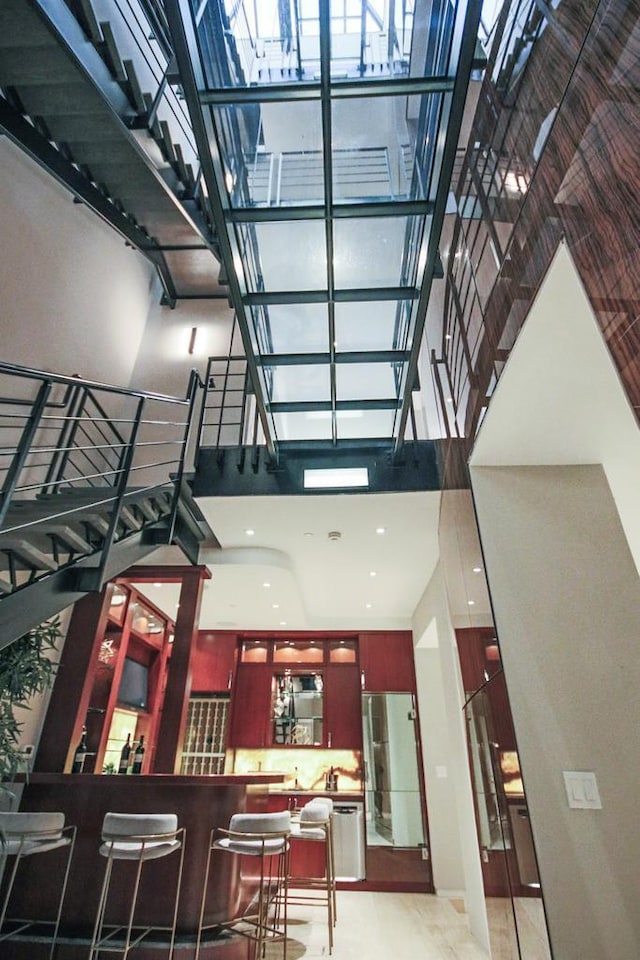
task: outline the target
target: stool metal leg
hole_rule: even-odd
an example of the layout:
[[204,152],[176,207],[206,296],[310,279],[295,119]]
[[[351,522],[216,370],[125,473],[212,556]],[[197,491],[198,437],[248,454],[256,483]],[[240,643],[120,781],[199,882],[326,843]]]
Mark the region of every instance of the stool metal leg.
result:
[[[13,853],[14,861],[8,881],[0,915],[0,942],[26,930],[37,922],[53,925],[53,931],[49,956],[50,960],[54,957],[70,870],[76,835],[76,826],[63,828],[61,834],[68,834],[70,838],[67,848],[67,856],[55,920],[50,921],[22,918],[17,920],[19,926],[8,933],[2,933],[15,880],[19,866],[22,861],[24,848],[28,838],[22,837],[17,851]],[[6,867],[9,855],[2,850],[0,854],[0,877]]]

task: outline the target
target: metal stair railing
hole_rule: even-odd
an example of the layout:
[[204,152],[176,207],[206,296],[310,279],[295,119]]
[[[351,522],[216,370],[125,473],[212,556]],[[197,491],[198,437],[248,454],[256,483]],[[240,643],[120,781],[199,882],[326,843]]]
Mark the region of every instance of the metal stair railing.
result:
[[132,390],[0,362],[0,596],[9,595],[51,573],[83,561],[72,579],[73,589],[101,590],[114,545],[153,527],[156,542],[173,542],[197,399],[202,383],[196,371],[192,371],[185,398]]
[[221,460],[229,448],[235,448],[238,453],[237,468],[243,470],[247,447],[252,449],[252,464],[256,464],[258,444],[264,444],[264,436],[262,432],[246,357],[239,354],[231,354],[227,356],[210,357],[208,362],[204,396],[200,413],[198,448],[215,448]]

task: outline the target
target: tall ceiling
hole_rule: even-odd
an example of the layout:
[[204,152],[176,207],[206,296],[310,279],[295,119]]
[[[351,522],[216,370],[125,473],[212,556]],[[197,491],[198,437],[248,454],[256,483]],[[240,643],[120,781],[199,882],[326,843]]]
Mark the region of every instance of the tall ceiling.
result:
[[[206,550],[200,559],[209,566],[213,577],[205,588],[200,620],[200,628],[287,630],[335,629],[405,629],[411,627],[411,617],[437,563],[440,492],[392,494],[204,498],[198,502],[221,545],[221,550]],[[179,585],[146,586],[142,588],[149,598],[175,617]],[[147,562],[164,559],[162,553]]]

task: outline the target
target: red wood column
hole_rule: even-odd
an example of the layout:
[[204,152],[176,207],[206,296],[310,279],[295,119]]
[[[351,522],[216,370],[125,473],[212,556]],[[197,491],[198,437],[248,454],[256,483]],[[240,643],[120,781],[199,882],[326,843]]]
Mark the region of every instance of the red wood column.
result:
[[181,576],[182,583],[172,651],[168,666],[168,673],[157,737],[153,772],[171,774],[179,772],[181,751],[185,730],[191,682],[191,658],[196,645],[201,602],[204,580],[209,578],[210,574],[206,567],[195,566],[183,569]]
[[93,680],[93,669],[107,621],[108,603],[104,592],[87,594],[75,604],[65,642],[63,658],[53,688],[34,766],[36,772],[62,772],[69,770],[75,748],[79,741],[90,700]]

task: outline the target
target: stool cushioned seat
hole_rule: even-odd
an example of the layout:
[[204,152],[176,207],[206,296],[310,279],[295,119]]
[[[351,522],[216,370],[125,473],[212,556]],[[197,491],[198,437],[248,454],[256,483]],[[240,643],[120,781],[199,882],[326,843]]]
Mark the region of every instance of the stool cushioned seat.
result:
[[[136,814],[108,812],[103,820],[99,853],[106,861],[104,878],[98,907],[89,957],[95,960],[103,951],[118,952],[125,958],[131,950],[140,945],[144,947],[146,938],[156,932],[163,931],[168,934],[168,957],[173,957],[184,854],[185,830],[179,827],[176,814]],[[134,920],[143,864],[149,861],[161,859],[179,851],[172,922],[164,926],[137,925]],[[119,923],[104,923],[114,864],[120,861],[132,861],[137,864],[130,905]],[[162,876],[161,883],[166,884],[166,877]]]
[[[33,925],[52,927],[50,957],[54,956],[75,841],[76,826],[65,826],[65,815],[60,812],[37,812],[8,811],[0,813],[0,877],[10,856],[14,859],[13,866],[7,873],[4,898],[0,906],[0,942],[23,934]],[[60,848],[66,848],[63,872],[60,882],[56,918],[51,920],[43,917],[15,919],[8,917],[8,910],[19,865],[23,858],[55,851]],[[47,876],[52,868],[47,860]]]

